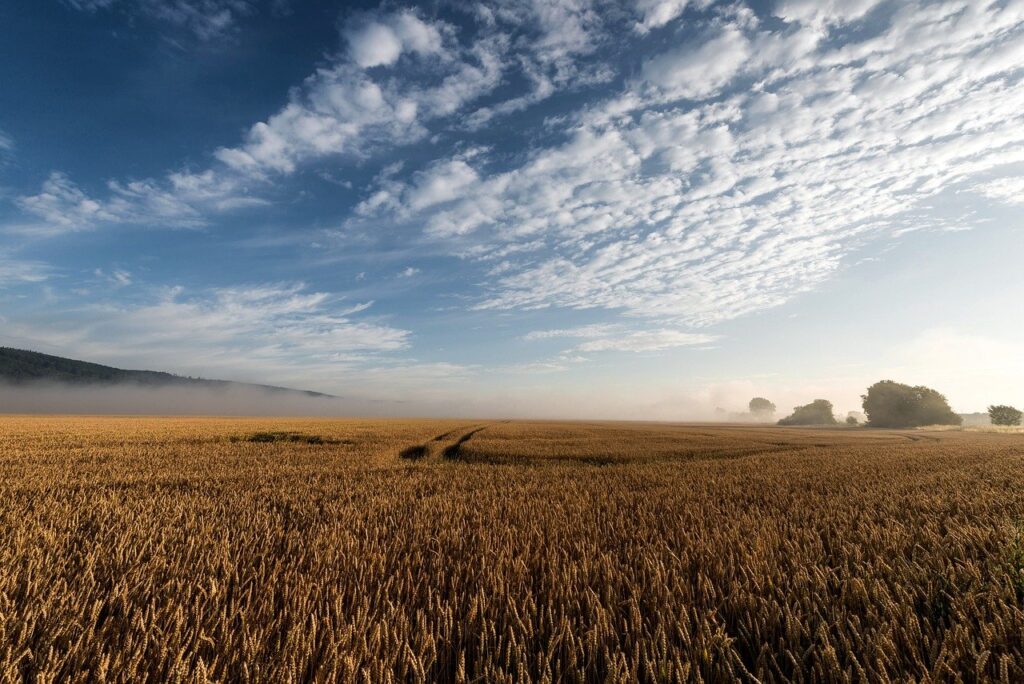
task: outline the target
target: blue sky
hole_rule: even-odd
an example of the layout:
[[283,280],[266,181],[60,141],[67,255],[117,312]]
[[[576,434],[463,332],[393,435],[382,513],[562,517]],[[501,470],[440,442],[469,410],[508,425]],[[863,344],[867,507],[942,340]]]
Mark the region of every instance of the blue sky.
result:
[[850,411],[867,384],[882,377],[937,386],[959,411],[983,410],[988,403],[1024,403],[1021,242],[1024,179],[1024,1],[794,0],[713,2],[702,0],[303,3],[296,0],[42,0],[0,5],[0,343],[122,366],[294,386],[400,405],[408,412],[673,419],[712,416],[715,406],[740,411],[752,395],[766,395],[783,409],[821,396]]

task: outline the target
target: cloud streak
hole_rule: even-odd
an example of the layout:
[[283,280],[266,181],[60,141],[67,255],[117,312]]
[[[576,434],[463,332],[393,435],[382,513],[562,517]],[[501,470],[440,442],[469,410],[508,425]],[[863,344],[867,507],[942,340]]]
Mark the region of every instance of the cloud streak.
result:
[[102,302],[62,311],[59,318],[48,314],[42,321],[22,321],[8,325],[4,336],[10,343],[116,365],[159,369],[194,375],[251,381],[280,381],[327,371],[320,381],[337,380],[340,375],[371,363],[386,363],[387,355],[408,349],[410,332],[381,323],[355,317],[369,309],[373,302],[346,304],[326,292],[310,292],[303,284],[272,284],[191,292],[179,287],[164,289],[148,299],[134,305]]
[[220,38],[234,30],[238,21],[254,12],[260,0],[176,0],[65,0],[67,5],[77,10],[92,13],[119,9],[131,13],[190,32],[203,41],[210,41]]

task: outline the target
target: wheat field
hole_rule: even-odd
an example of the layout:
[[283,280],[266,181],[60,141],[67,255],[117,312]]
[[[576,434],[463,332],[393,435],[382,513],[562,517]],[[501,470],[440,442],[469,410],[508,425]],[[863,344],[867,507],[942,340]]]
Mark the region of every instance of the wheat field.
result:
[[117,418],[0,416],[0,675],[3,681],[349,682],[1020,681],[1024,678],[1024,436],[1001,433],[791,429],[744,426],[474,421]]

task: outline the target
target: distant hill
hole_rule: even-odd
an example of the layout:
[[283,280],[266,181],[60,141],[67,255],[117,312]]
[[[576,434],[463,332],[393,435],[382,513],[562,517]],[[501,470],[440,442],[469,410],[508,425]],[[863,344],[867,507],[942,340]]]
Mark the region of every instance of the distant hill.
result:
[[207,388],[251,387],[269,391],[293,393],[312,397],[337,398],[332,395],[309,391],[264,385],[185,377],[164,372],[144,370],[128,370],[26,350],[0,347],[0,380],[13,384],[23,384],[43,382],[57,382],[80,385],[98,384],[103,385],[129,384],[155,387],[166,386],[193,386]]

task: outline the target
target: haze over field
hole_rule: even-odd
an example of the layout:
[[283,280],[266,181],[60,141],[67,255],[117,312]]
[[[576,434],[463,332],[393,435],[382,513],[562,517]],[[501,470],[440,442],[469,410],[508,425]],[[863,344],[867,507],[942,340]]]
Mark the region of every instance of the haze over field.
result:
[[[751,396],[769,396],[783,416],[791,407],[827,396],[840,416],[859,407],[864,389],[881,377],[936,387],[959,412],[983,411],[988,404],[1024,405],[1021,242],[1024,229],[1024,0],[728,0],[539,0],[319,3],[278,0],[44,0],[0,5],[0,221],[0,344],[112,365],[313,390],[343,397],[335,407],[296,397],[265,407],[261,391],[230,390],[238,412],[627,418],[703,420],[744,409]],[[181,389],[0,389],[0,409],[113,410],[122,404],[167,412],[221,412],[227,395],[210,390],[186,397]]]

